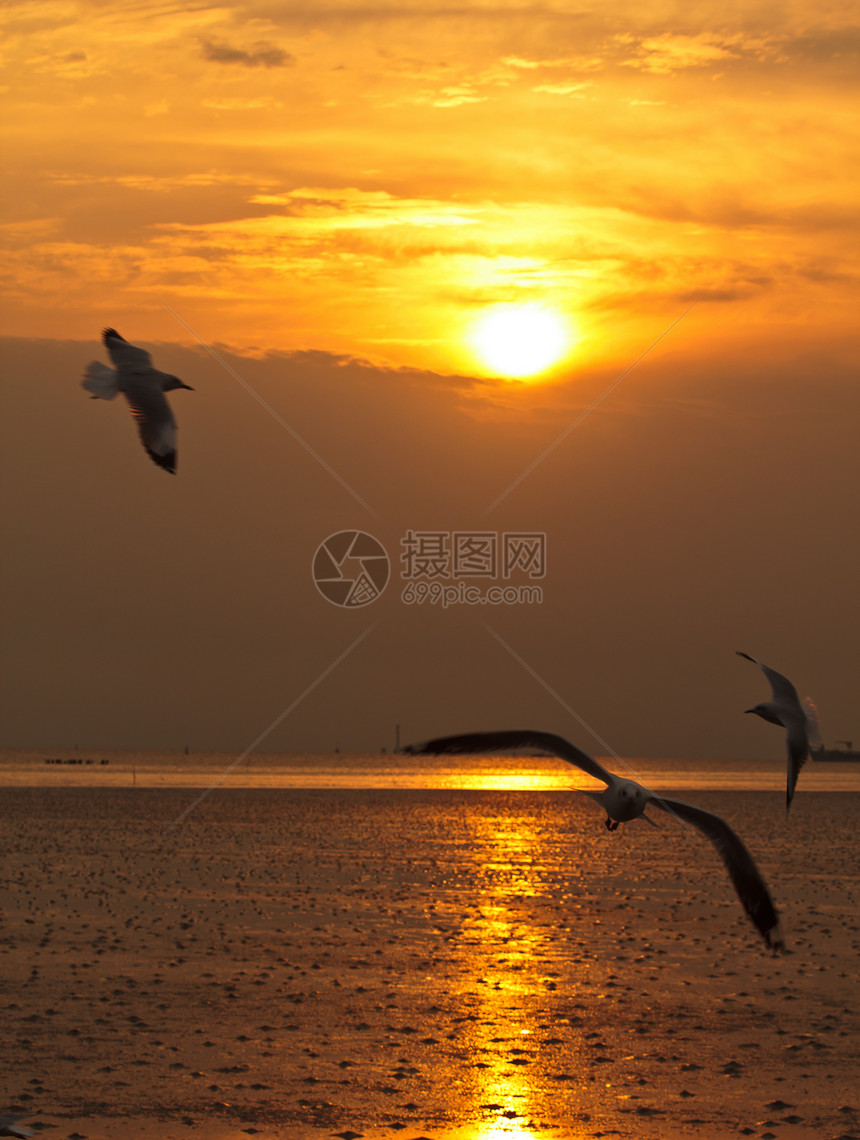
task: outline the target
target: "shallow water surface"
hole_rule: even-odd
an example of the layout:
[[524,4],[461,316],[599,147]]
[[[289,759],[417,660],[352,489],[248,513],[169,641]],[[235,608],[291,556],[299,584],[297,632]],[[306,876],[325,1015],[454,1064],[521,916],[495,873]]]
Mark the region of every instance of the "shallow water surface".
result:
[[442,789],[219,789],[164,838],[164,826],[189,804],[186,788],[40,787],[3,789],[8,828],[3,833],[6,917],[0,942],[3,1094],[34,1118],[97,1140],[118,1135],[218,1138],[250,1133],[286,1140],[347,1134],[442,1138],[725,1137],[747,1127],[788,1140],[850,1134],[851,1119],[839,1109],[854,1105],[860,1031],[855,981],[860,938],[860,879],[856,825],[860,796],[810,791],[797,796],[787,825],[781,791],[698,791],[688,797],[732,822],[758,860],[782,916],[791,952],[774,959],[748,921],[711,844],[666,818],[660,830],[637,822],[610,834],[591,800],[566,792]]

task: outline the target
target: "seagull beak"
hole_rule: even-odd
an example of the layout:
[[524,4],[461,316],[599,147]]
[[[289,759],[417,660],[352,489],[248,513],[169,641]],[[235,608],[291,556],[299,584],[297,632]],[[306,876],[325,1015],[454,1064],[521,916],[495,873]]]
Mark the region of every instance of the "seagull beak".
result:
[[188,390],[192,390],[193,392],[194,388],[193,387],[184,383],[182,383],[181,387]]
[[753,713],[756,711],[753,709],[744,710],[744,714]]

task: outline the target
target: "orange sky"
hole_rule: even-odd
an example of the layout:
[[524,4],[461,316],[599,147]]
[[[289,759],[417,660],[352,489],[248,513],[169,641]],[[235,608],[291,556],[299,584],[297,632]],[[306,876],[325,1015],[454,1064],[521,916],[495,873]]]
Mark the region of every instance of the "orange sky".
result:
[[12,281],[4,308],[4,329],[19,335],[83,337],[98,312],[155,340],[188,338],[160,304],[175,308],[203,336],[240,347],[313,348],[450,371],[476,367],[463,341],[477,310],[500,301],[542,301],[566,315],[581,339],[572,359],[627,358],[696,298],[715,302],[701,337],[723,339],[743,326],[805,325],[841,334],[851,317],[847,290],[856,260],[856,54],[860,36],[849,5],[686,5],[611,3],[589,11],[571,4],[473,3],[447,8],[417,1],[372,7],[355,1],[193,6],[29,1],[5,7],[8,195],[4,236],[11,247]]
[[[404,738],[533,724],[600,749],[481,625],[490,610],[408,608],[395,577],[379,603],[348,614],[315,593],[309,570],[316,546],[340,528],[365,527],[396,558],[408,528],[544,531],[548,550],[543,604],[495,608],[488,623],[618,751],[628,755],[779,755],[779,731],[740,714],[765,695],[763,679],[733,656],[741,648],[789,674],[821,706],[826,738],[857,737],[857,606],[856,69],[860,29],[849,5],[517,3],[367,5],[349,0],[188,6],[33,1],[2,10],[5,75],[2,338],[5,418],[3,580],[9,744],[243,748],[374,621],[366,640],[278,729],[271,748],[379,747],[400,721]],[[196,388],[170,396],[180,425],[180,471],[174,480],[148,462],[121,401],[91,403],[77,382],[109,324]],[[556,312],[572,338],[566,355],[535,384],[500,381],[470,347],[469,332],[487,309],[519,302]],[[650,353],[492,512],[486,509],[652,345]],[[268,412],[188,332],[211,344],[269,406]]]

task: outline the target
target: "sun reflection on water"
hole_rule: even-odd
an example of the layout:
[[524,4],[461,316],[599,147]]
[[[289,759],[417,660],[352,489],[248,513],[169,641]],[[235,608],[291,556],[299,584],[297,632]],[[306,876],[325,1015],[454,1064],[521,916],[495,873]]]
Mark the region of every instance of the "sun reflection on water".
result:
[[514,1121],[506,1121],[502,1123],[481,1123],[471,1133],[476,1140],[534,1140],[535,1132],[530,1128],[524,1127]]
[[[540,1130],[534,1122],[545,1118],[557,1091],[547,1086],[547,1052],[557,1038],[557,1021],[563,1019],[553,992],[553,956],[557,951],[546,926],[536,916],[543,914],[539,896],[555,895],[558,887],[542,854],[545,839],[537,815],[527,811],[503,816],[493,812],[470,815],[470,846],[480,874],[479,905],[463,922],[458,943],[461,964],[457,997],[465,1011],[463,1093],[472,1103],[474,1124],[468,1135],[478,1140],[531,1140]],[[568,1084],[564,1092],[568,1104],[576,1088]]]
[[539,791],[564,789],[572,785],[567,771],[557,772],[543,772],[526,770],[515,772],[485,770],[478,772],[469,772],[455,771],[441,780],[448,786],[465,789],[504,791]]

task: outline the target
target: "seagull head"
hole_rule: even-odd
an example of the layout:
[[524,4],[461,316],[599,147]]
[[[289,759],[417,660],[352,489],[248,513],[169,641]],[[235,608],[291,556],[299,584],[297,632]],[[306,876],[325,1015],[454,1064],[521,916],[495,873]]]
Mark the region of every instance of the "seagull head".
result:
[[780,714],[778,708],[775,707],[773,702],[764,702],[758,704],[754,707],[745,711],[745,713],[752,713],[771,723],[785,728],[785,723],[783,718]]
[[648,803],[648,794],[639,784],[631,780],[619,780],[611,791],[603,794],[608,797],[602,801],[607,808],[608,814],[620,822],[626,822],[641,815]]
[[168,391],[178,389],[194,390],[193,387],[188,385],[177,377],[169,374],[167,381],[164,386],[164,391]]

